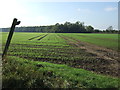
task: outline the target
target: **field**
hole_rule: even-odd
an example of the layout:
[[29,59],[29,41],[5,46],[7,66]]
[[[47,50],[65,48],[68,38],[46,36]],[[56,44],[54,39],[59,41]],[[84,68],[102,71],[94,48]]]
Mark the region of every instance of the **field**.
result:
[[[71,88],[118,88],[118,68],[119,64],[118,59],[118,34],[94,34],[72,33],[21,33],[15,32],[9,48],[8,55],[6,59],[7,63],[3,63],[3,87],[7,87],[11,86],[11,83],[13,83],[14,86],[19,87],[41,87],[40,84],[41,79],[42,81],[43,87],[54,88],[60,88],[58,87],[66,88],[70,87]],[[4,48],[8,33],[3,32],[2,35],[2,48]],[[18,82],[21,86],[15,83],[17,78],[18,79],[22,80],[20,78],[21,76],[23,81],[27,81],[28,81],[26,85],[23,85]],[[11,82],[10,81],[12,76],[12,78],[15,82]],[[25,79],[24,75],[30,79]],[[21,74],[23,69],[24,74]],[[36,79],[37,80],[40,79],[37,83]],[[5,85],[6,83],[10,83],[9,84]],[[4,70],[4,67],[8,67],[6,68]],[[11,72],[6,72],[9,70]],[[40,75],[38,74],[41,73]]]

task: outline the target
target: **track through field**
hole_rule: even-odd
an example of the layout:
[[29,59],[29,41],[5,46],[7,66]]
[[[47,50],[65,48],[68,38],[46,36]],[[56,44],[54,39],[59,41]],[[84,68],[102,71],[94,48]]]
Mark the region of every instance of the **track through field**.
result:
[[[97,46],[89,43],[83,42],[74,38],[70,37],[67,37],[63,35],[60,35],[61,38],[65,39],[68,44],[76,48],[78,48],[84,51],[82,52],[85,53],[90,53],[92,57],[93,55],[93,57],[97,59],[95,60],[91,63],[90,61],[84,62],[79,61],[80,65],[81,68],[86,69],[92,71],[94,71],[98,73],[106,74],[116,76],[118,76],[119,67],[119,63],[120,63],[118,59],[119,59],[118,56],[118,52],[113,50],[102,47]],[[77,66],[78,65],[74,66],[77,67]]]

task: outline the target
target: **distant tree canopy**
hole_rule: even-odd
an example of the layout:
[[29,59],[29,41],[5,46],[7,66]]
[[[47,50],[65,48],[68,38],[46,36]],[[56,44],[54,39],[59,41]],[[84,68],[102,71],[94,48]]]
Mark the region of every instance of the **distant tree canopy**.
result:
[[93,27],[91,26],[86,26],[86,32],[91,32],[89,33],[95,32]]
[[[97,29],[93,29],[95,28],[93,27],[89,25],[90,26],[86,26],[85,27],[84,22],[83,22],[78,21],[74,23],[68,22],[66,22],[63,24],[56,23],[55,25],[43,26],[26,26],[22,27],[24,26],[20,27],[16,27],[15,32],[41,32],[46,33],[44,32],[51,33],[103,33],[101,32],[106,33],[118,33],[118,31],[117,30],[113,30],[113,27],[111,26],[107,28],[107,29],[102,31]],[[3,33],[4,32],[8,32],[9,30],[9,28],[2,28]]]

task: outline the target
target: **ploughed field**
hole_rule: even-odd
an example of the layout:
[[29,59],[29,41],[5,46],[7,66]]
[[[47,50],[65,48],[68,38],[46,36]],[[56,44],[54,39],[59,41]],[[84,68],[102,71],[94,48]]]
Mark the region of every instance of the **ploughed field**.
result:
[[[85,87],[112,87],[117,87],[117,82],[119,67],[118,69],[119,64],[118,57],[118,34],[93,34],[73,33],[35,33],[15,32],[10,45],[8,53],[8,56],[18,59],[18,58],[27,60],[35,62],[40,62],[44,67],[44,63],[54,64],[53,66],[55,69],[54,65],[58,65],[58,66],[62,64],[67,65],[66,67],[70,67],[69,69],[63,68],[62,69],[56,68],[55,72],[59,72],[60,76],[62,77],[71,77],[70,74],[73,74],[72,79],[74,80],[77,76],[78,80],[78,83]],[[2,35],[2,48],[4,48],[8,33],[3,32]],[[80,78],[85,78],[84,83],[79,81],[83,80]],[[93,86],[93,82],[97,82],[99,83]],[[108,86],[104,86],[105,85],[104,82],[108,84]],[[90,72],[88,74],[86,77],[86,72]],[[74,68],[76,72],[72,72]],[[79,74],[83,72],[83,76]],[[104,85],[102,86],[100,83],[102,82]],[[65,72],[69,75],[64,75]],[[91,82],[88,82],[90,78]],[[95,76],[97,80],[95,81]],[[63,75],[64,76],[61,76],[62,73]]]

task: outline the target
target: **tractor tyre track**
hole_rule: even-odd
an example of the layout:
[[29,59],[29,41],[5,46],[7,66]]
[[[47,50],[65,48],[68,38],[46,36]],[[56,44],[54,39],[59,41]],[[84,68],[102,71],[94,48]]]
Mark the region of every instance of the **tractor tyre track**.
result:
[[43,36],[41,35],[37,36],[36,36],[29,39],[27,40],[32,40],[38,37]]
[[40,40],[47,36],[49,34],[47,34],[43,36],[36,40]]

